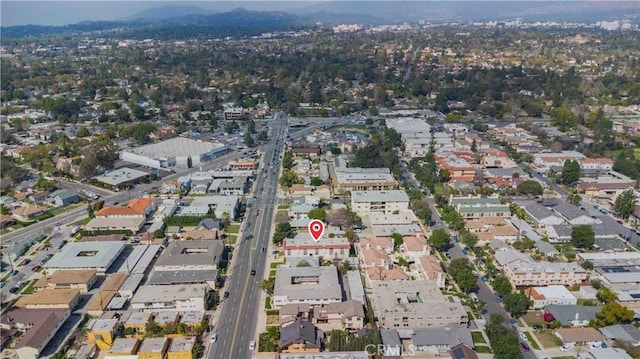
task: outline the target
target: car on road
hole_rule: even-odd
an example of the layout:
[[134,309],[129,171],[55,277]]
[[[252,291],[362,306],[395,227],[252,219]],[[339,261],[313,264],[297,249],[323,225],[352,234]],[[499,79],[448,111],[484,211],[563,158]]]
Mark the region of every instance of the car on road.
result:
[[542,325],[538,324],[535,324],[531,327],[535,330],[542,330],[544,327]]
[[18,274],[19,272],[18,270],[14,270],[11,272],[11,276],[14,276]]
[[463,249],[462,251],[464,255],[468,255],[469,252],[468,249],[464,248],[466,249]]
[[487,282],[487,280],[486,276],[482,276],[481,278],[482,282]]
[[6,284],[6,282],[0,282],[0,288],[3,288]]
[[527,335],[526,337],[525,333],[521,333],[523,332],[519,333],[520,338],[524,341],[527,341]]
[[457,243],[459,243],[459,239],[458,236],[454,236],[452,237],[454,242]]
[[217,333],[213,333],[211,336],[211,343],[215,343],[217,341],[218,335]]
[[497,302],[500,303],[502,302],[502,298],[498,295],[495,296]]
[[17,286],[15,286],[10,289],[10,293],[15,293],[19,291],[19,287]]
[[34,271],[39,271],[42,267],[41,265],[37,265],[33,267],[32,270],[32,271],[36,272]]
[[252,275],[250,276],[255,276],[256,272],[255,268],[254,270],[253,268],[250,273]]
[[267,252],[267,248],[265,247],[262,248],[262,253],[266,253]]
[[251,341],[249,344],[249,350],[251,351],[255,350],[255,343],[256,345],[255,341]]
[[225,291],[223,295],[224,300],[225,299],[229,298],[230,294],[228,291]]
[[520,345],[521,346],[523,350],[528,351],[530,351],[530,348],[527,342],[521,342]]
[[450,253],[446,253],[446,257],[449,259],[451,259],[451,254]]

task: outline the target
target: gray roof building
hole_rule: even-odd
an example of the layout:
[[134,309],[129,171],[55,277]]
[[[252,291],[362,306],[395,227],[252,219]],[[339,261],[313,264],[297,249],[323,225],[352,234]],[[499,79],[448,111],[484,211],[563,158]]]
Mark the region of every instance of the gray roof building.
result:
[[279,266],[276,270],[276,277],[274,289],[274,304],[275,308],[279,308],[284,305],[297,303],[315,305],[322,305],[334,302],[338,302],[342,301],[342,289],[338,279],[338,274],[336,266],[316,267],[291,267]]
[[173,271],[177,270],[181,271],[188,270],[213,270],[217,269],[218,264],[221,259],[224,248],[221,240],[178,240],[170,243],[163,253],[158,259],[154,267],[154,271]]
[[573,205],[565,202],[562,202],[553,208],[553,211],[561,216],[567,220],[571,224],[592,224],[596,223],[596,220],[590,217],[588,213]]
[[214,286],[217,278],[217,270],[214,269],[206,270],[154,270],[150,275],[147,284],[154,285],[189,284],[196,283],[210,283],[210,287]]
[[282,328],[280,336],[279,347],[284,349],[293,344],[303,344],[305,348],[316,348],[321,349],[322,345],[322,334],[311,322],[300,320],[298,320]]
[[618,340],[631,343],[635,346],[640,346],[640,329],[631,324],[618,324],[600,328],[600,331],[607,340]]
[[548,208],[537,203],[533,203],[523,207],[525,210],[528,217],[535,221],[538,226],[555,225],[561,224],[565,222],[564,218],[556,214]]
[[601,307],[597,306],[568,305],[549,305],[544,309],[553,315],[556,321],[557,320],[564,326],[573,325],[578,326],[577,322],[587,322],[596,318],[596,314],[600,311]]
[[450,325],[445,327],[435,328],[415,329],[411,339],[414,346],[418,347],[418,350],[425,350],[419,348],[434,346],[439,348],[448,350],[453,347],[459,344],[464,344],[473,349],[474,344],[470,330],[466,328],[455,325]]
[[105,241],[103,242],[98,241],[94,242],[73,242],[66,245],[43,266],[49,275],[53,273],[57,270],[66,269],[96,269],[98,273],[104,274],[121,254],[125,247],[126,243],[122,241]]

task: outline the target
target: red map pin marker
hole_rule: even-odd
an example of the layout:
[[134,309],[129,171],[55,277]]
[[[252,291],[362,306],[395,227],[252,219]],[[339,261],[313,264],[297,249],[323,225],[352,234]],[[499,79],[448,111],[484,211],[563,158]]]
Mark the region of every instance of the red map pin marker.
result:
[[325,229],[325,226],[323,222],[319,220],[313,220],[308,224],[308,228],[310,236],[317,242],[318,242],[324,233]]

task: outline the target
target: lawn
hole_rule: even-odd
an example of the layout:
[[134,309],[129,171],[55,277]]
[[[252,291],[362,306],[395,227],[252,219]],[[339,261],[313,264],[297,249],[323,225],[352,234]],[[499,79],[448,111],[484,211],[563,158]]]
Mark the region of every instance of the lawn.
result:
[[277,315],[268,315],[267,318],[267,326],[272,325],[279,325],[279,316]]
[[536,324],[544,325],[545,323],[543,317],[541,313],[536,311],[528,311],[527,314],[522,317],[529,326],[532,326]]
[[492,353],[492,351],[490,347],[488,346],[476,346],[475,349],[476,352],[479,353]]
[[270,264],[270,268],[273,269],[277,268],[279,265],[283,265],[285,263],[281,262],[273,262],[271,263]]
[[240,225],[241,224],[231,224],[230,226],[229,224],[228,231],[226,232],[230,233],[235,234],[239,233]]
[[21,293],[24,294],[32,294],[34,291],[34,285],[36,281],[34,280],[33,280],[23,289]]
[[536,350],[540,350],[540,348],[539,346],[532,336],[531,333],[527,332],[524,332],[528,340],[532,347]]
[[278,205],[277,209],[279,210],[283,210],[290,209],[290,205],[286,204],[280,204],[282,205]]
[[474,332],[471,332],[474,344],[476,344],[481,343],[486,344],[486,341],[483,336],[481,332],[477,331],[472,331]]
[[269,296],[268,295],[265,299],[265,309],[268,310],[272,309],[271,302],[271,297]]
[[235,235],[227,235],[227,240],[226,238],[227,244],[231,244],[231,245],[235,244],[237,240],[237,236]]
[[559,347],[562,345],[562,341],[550,331],[546,331],[542,332],[539,332],[535,334],[538,340],[546,349],[550,349]]

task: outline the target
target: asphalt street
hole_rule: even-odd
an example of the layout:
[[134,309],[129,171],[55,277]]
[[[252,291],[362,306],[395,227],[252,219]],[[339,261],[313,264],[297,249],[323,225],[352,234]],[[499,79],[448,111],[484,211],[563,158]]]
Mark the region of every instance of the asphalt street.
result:
[[[233,252],[232,269],[225,286],[230,295],[221,304],[221,310],[217,326],[213,330],[218,333],[218,339],[209,352],[209,358],[251,358],[252,353],[249,349],[250,342],[259,340],[255,337],[258,314],[262,308],[260,300],[261,289],[260,285],[265,273],[265,265],[268,251],[273,214],[277,203],[277,194],[278,176],[280,164],[280,155],[274,155],[277,147],[281,155],[287,128],[286,117],[281,112],[274,122],[271,131],[272,135],[268,144],[264,146],[263,166],[266,172],[257,176],[256,193],[257,200],[252,202],[246,213],[243,235]],[[251,275],[251,270],[255,270],[255,274]],[[277,146],[276,140],[281,140]]]

